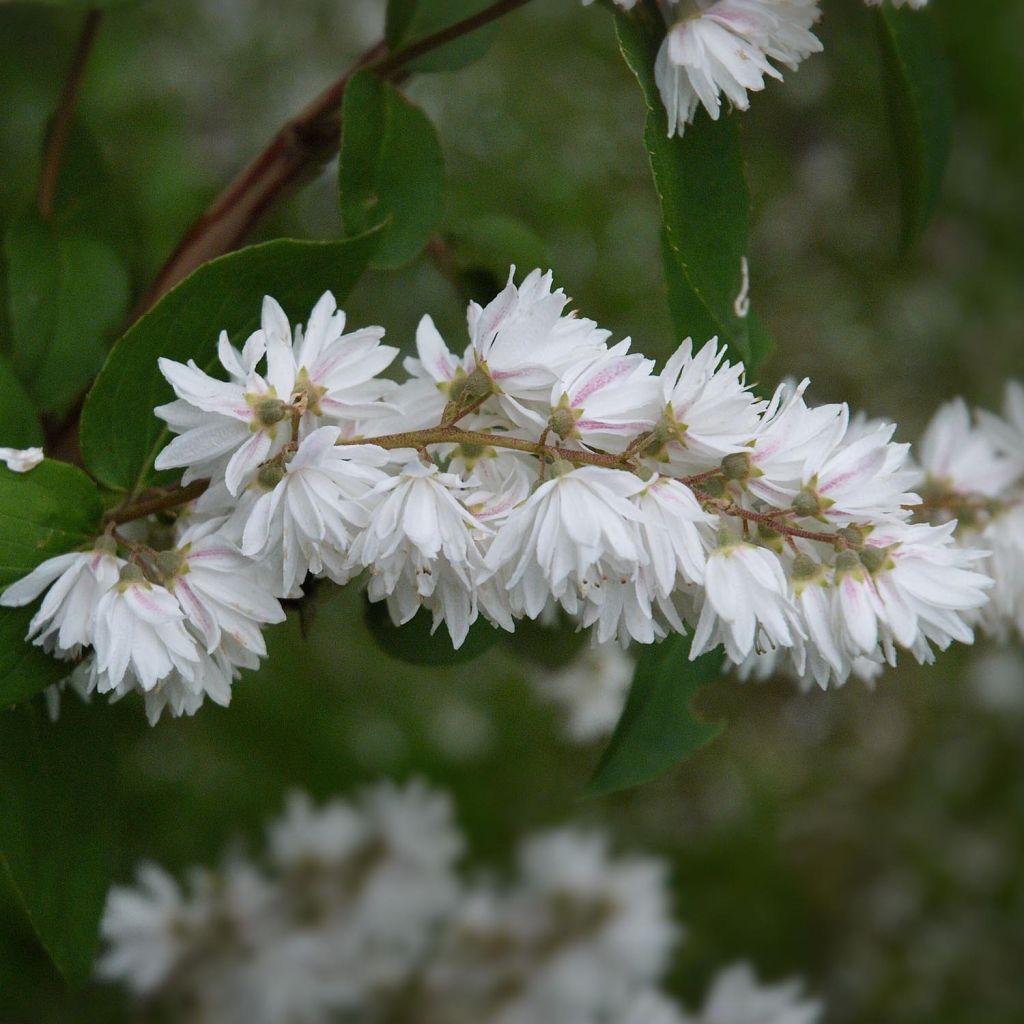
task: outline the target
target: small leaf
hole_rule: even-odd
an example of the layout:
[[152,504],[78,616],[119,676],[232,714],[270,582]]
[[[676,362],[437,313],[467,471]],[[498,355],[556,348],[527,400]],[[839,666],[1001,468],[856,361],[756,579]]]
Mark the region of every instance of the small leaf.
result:
[[692,711],[690,705],[696,691],[720,677],[721,651],[712,651],[692,662],[688,660],[690,642],[688,637],[673,635],[656,645],[645,647],[638,663],[627,702],[619,722],[588,786],[589,795],[603,795],[646,783],[686,759],[718,735],[722,725],[701,721]]
[[119,828],[114,738],[108,708],[88,706],[75,697],[64,699],[57,723],[48,720],[39,702],[0,712],[0,860],[6,868],[34,930],[61,973],[75,985],[88,979],[97,947],[99,922],[114,867]]
[[953,103],[949,69],[935,26],[927,12],[896,8],[886,5],[875,12],[882,56],[883,79],[899,175],[902,210],[902,246],[906,249],[920,237],[934,213],[940,199],[951,143]]
[[[98,490],[85,474],[73,466],[53,460],[45,460],[29,473],[19,474],[0,467],[0,589],[24,576],[44,560],[88,543],[98,531],[103,509]],[[68,674],[68,664],[55,661],[25,639],[33,609],[29,608],[0,609],[0,707],[26,699]]]
[[129,275],[119,256],[105,242],[75,234],[67,234],[41,220],[35,210],[27,210],[13,221],[5,239],[11,328],[11,359],[13,368],[39,409],[58,412],[65,410],[84,389],[102,365],[109,339],[124,320],[129,298]]
[[427,667],[442,667],[461,664],[479,657],[499,640],[500,631],[481,618],[472,625],[466,638],[458,650],[454,649],[449,635],[443,624],[432,634],[432,615],[423,608],[408,622],[401,626],[394,626],[384,602],[371,602],[367,600],[364,609],[365,622],[375,641],[386,654],[408,664]]
[[34,404],[15,374],[10,362],[4,357],[0,356],[0,446],[5,447],[24,448],[42,445],[43,438]]
[[665,30],[660,18],[649,17],[644,7],[629,13],[617,12],[616,23],[621,51],[641,86],[648,108],[645,129],[646,146],[662,210],[664,266],[671,314],[678,339],[692,336],[698,347],[717,334],[754,370],[747,317],[739,300],[744,289],[744,262],[749,248],[750,204],[736,124],[731,114],[713,122],[703,109],[682,137],[668,138],[667,118],[654,76],[654,62]]
[[[390,0],[386,20],[386,40],[392,52],[413,44],[477,13],[492,4],[494,0]],[[419,58],[408,65],[408,70],[418,73],[455,70],[471,63],[483,55],[493,42],[499,28],[496,21],[463,36]]]
[[444,161],[437,135],[427,116],[393,87],[367,70],[354,75],[345,90],[339,165],[339,183],[342,217],[348,235],[357,235],[380,225],[379,243],[372,264],[385,268],[396,268],[417,257],[440,222],[444,212]]
[[174,474],[155,474],[151,465],[169,437],[164,424],[152,414],[155,407],[173,399],[173,393],[158,370],[157,360],[161,355],[181,362],[192,358],[203,368],[215,365],[217,337],[224,328],[237,342],[258,326],[262,297],[272,294],[294,318],[305,317],[323,291],[330,289],[338,301],[343,301],[364,270],[377,240],[370,235],[339,242],[276,240],[232,253],[203,265],[170,292],[116,343],[86,400],[81,422],[81,444],[86,466],[99,481],[112,489],[133,492],[153,482],[173,480]]

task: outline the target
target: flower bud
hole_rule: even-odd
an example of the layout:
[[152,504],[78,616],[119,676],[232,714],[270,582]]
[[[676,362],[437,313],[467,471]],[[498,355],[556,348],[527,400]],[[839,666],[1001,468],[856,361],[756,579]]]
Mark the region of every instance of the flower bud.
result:
[[180,574],[186,563],[183,552],[179,549],[174,548],[159,552],[154,560],[158,571],[163,578],[169,580]]
[[839,552],[836,558],[835,569],[837,574],[841,574],[857,572],[861,569],[861,562],[857,552],[846,550]]
[[865,546],[859,553],[859,559],[862,565],[871,573],[877,573],[885,564],[888,557],[888,553],[887,549],[874,546]]
[[863,529],[855,525],[849,525],[838,530],[838,536],[844,540],[849,546],[858,548],[863,545],[865,538],[865,533]]
[[809,580],[818,576],[822,568],[821,564],[811,557],[802,553],[795,557],[791,570],[791,577],[795,580]]
[[724,457],[721,464],[722,472],[726,479],[736,481],[746,481],[751,475],[751,460],[749,452],[736,452]]
[[803,488],[795,497],[792,502],[792,507],[797,514],[802,517],[813,517],[819,514],[821,510],[821,503],[819,497],[816,492],[808,488]]
[[552,411],[548,423],[549,427],[561,440],[573,434],[577,418],[573,410],[566,406],[560,406]]
[[257,419],[260,424],[268,427],[280,422],[287,417],[286,403],[277,398],[265,397],[258,400],[253,407]]
[[284,467],[278,463],[269,463],[261,467],[257,473],[256,482],[261,488],[267,491],[273,490],[281,481],[285,474]]

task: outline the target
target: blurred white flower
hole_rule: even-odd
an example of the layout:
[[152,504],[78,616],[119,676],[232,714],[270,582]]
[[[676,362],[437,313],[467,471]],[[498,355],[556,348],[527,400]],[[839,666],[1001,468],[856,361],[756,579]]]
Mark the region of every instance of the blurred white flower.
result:
[[720,116],[722,93],[736,109],[746,110],[749,105],[748,91],[763,90],[766,77],[783,78],[772,60],[795,70],[801,60],[823,48],[810,29],[819,17],[817,0],[697,0],[669,29],[655,62],[655,76],[667,114],[669,136],[682,135],[687,124],[691,124],[700,104],[714,120]]

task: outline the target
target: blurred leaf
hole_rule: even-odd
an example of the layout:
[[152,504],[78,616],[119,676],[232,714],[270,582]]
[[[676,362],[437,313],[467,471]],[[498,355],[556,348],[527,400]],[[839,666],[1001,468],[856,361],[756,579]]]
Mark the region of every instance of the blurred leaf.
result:
[[485,268],[493,272],[500,279],[499,289],[504,286],[510,266],[514,264],[524,271],[536,268],[546,269],[549,261],[546,243],[529,225],[513,217],[498,213],[493,213],[465,220],[452,227],[447,235],[460,268],[466,270]]
[[621,52],[641,86],[648,108],[644,137],[662,210],[664,266],[671,314],[678,341],[691,335],[698,347],[715,335],[727,343],[754,369],[747,318],[736,311],[743,284],[742,262],[749,248],[750,205],[737,129],[732,115],[713,122],[702,109],[683,137],[669,138],[666,114],[654,76],[654,61],[664,33],[664,24],[640,6],[633,12],[615,14]]
[[115,252],[103,242],[76,234],[64,234],[59,228],[43,222],[33,208],[14,219],[5,239],[11,332],[11,355],[12,367],[41,411],[63,411],[81,392],[103,363],[107,340],[120,325],[127,310],[129,290],[128,272]]
[[549,671],[556,671],[569,665],[590,641],[589,634],[560,614],[560,622],[554,626],[543,625],[534,620],[524,619],[517,622],[514,634],[502,631],[501,638],[505,646],[522,659],[535,664]]
[[[43,561],[87,543],[97,533],[103,511],[97,488],[82,471],[68,464],[52,460],[45,461],[28,473],[18,474],[0,466],[0,587],[4,587],[25,575]],[[32,608],[0,609],[0,706],[24,700],[68,674],[68,665],[59,663],[25,640]]]
[[104,243],[120,255],[126,264],[134,263],[138,248],[138,231],[129,197],[125,196],[112,183],[105,159],[92,133],[82,124],[75,122],[70,129],[63,154],[55,197],[53,222],[61,233],[81,235]]
[[374,266],[391,269],[402,265],[417,257],[440,222],[444,212],[444,161],[437,135],[427,116],[393,87],[367,70],[355,75],[345,90],[339,163],[339,183],[342,217],[347,233],[354,236],[381,225],[378,247],[372,261]]
[[887,5],[875,12],[882,57],[883,80],[897,161],[902,205],[902,245],[906,249],[920,237],[934,213],[940,198],[951,145],[953,103],[949,69],[936,28],[926,12],[895,8]]
[[[386,40],[392,52],[411,45],[490,6],[493,0],[390,0],[386,18]],[[493,42],[498,30],[496,21],[468,34],[410,63],[407,68],[413,72],[432,72],[458,69],[476,60],[484,54]]]
[[57,7],[72,10],[80,10],[84,11],[93,8],[107,8],[123,6],[135,0],[0,0],[0,8],[7,4],[23,3]]
[[0,446],[7,447],[23,448],[42,445],[43,439],[34,404],[16,376],[8,359],[0,355]]
[[113,872],[119,828],[117,804],[118,790],[113,731],[108,708],[86,705],[76,697],[63,700],[58,722],[49,722],[39,702],[0,712],[0,855],[38,937],[65,978],[75,984],[88,980],[97,946],[99,921]]
[[701,721],[691,709],[691,702],[697,690],[721,677],[721,651],[711,651],[691,663],[689,659],[690,638],[673,634],[658,644],[645,647],[638,663],[626,706],[588,786],[589,795],[603,795],[646,783],[686,759],[719,734],[722,725]]
[[364,270],[377,242],[373,234],[339,242],[276,240],[228,254],[202,266],[173,289],[117,342],[87,398],[81,419],[81,445],[86,466],[99,481],[110,488],[134,492],[153,482],[174,480],[174,473],[155,474],[151,465],[169,436],[163,423],[152,414],[155,407],[173,399],[173,393],[157,368],[160,355],[183,362],[191,358],[209,371],[216,363],[216,342],[223,328],[238,342],[258,326],[262,297],[272,294],[293,318],[303,318],[327,288],[342,302]]
[[453,648],[451,638],[443,625],[432,633],[432,615],[422,608],[409,622],[401,626],[394,626],[384,602],[371,602],[367,599],[364,610],[365,621],[372,636],[383,651],[392,657],[409,664],[420,666],[439,667],[461,664],[477,658],[497,642],[501,631],[480,617],[472,626],[459,650]]

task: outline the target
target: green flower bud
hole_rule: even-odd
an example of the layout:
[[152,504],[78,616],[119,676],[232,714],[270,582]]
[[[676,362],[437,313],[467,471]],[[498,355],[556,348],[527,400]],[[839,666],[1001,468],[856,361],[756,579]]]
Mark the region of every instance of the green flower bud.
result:
[[285,474],[284,467],[278,463],[268,463],[259,468],[256,479],[257,484],[263,489],[269,491],[273,490],[281,481]]
[[819,497],[816,492],[807,488],[803,488],[793,499],[792,506],[795,512],[802,517],[810,517],[817,516],[821,510],[821,505]]
[[723,474],[728,480],[745,481],[751,476],[751,460],[749,452],[737,452],[724,457],[721,464]]
[[287,417],[286,403],[277,398],[265,397],[258,400],[253,407],[258,421],[261,425],[269,427],[281,422]]
[[838,534],[849,546],[858,548],[863,545],[865,537],[864,531],[859,527],[855,525],[849,525],[838,530]]
[[836,558],[835,569],[838,574],[856,572],[861,569],[861,564],[860,559],[855,551],[846,550],[839,552]]
[[885,564],[888,557],[887,549],[874,546],[865,546],[859,553],[859,559],[862,565],[871,573],[877,573]]
[[821,572],[822,566],[814,558],[802,553],[795,558],[791,571],[791,577],[795,580],[809,580],[815,578]]

